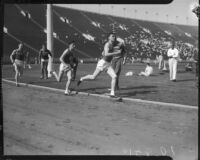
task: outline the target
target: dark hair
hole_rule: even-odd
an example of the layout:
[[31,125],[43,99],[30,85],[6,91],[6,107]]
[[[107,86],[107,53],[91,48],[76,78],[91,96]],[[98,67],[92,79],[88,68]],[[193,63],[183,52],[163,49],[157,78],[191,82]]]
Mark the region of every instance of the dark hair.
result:
[[73,40],[69,42],[68,45],[74,44],[76,42]]
[[109,32],[107,36],[108,39],[109,37],[109,36],[113,34],[114,35],[116,35],[115,32]]

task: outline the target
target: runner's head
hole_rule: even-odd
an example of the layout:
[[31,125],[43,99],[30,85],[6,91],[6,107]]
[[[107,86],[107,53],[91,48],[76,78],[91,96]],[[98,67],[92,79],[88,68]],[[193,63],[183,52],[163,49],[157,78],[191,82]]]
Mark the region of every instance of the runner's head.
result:
[[20,51],[23,47],[23,43],[19,43],[18,47]]
[[44,50],[48,49],[46,48],[46,44],[43,44],[42,47],[43,51]]
[[108,35],[108,41],[112,42],[112,43],[116,41],[116,36],[114,32],[110,32]]
[[71,41],[68,43],[69,47],[69,50],[73,50],[75,47],[75,41],[73,41],[75,40]]

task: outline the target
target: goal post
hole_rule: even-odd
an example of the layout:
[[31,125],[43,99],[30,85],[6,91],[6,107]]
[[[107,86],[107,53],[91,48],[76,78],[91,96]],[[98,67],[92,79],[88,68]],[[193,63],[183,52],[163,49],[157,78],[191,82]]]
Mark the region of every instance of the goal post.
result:
[[47,39],[47,49],[50,50],[51,54],[52,52],[52,57],[53,58],[49,57],[48,68],[47,67],[48,71],[48,77],[49,77],[53,76],[50,74],[50,71],[52,71],[53,65],[53,63],[54,52],[53,47],[54,49],[53,45],[54,45],[53,42],[53,23],[52,8],[52,4],[47,4],[46,19],[46,25],[47,37],[46,35]]

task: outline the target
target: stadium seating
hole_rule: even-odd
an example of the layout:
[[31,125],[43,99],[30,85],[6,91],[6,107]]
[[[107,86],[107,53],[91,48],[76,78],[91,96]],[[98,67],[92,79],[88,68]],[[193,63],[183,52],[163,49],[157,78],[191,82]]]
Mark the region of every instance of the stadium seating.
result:
[[[151,51],[151,47],[155,47],[162,48],[163,41],[169,41],[171,37],[175,37],[176,41],[180,41],[182,43],[188,43],[194,45],[196,40],[198,39],[197,35],[198,31],[197,27],[154,22],[118,17],[77,10],[69,8],[65,8],[53,6],[53,15],[54,39],[54,57],[58,58],[67,46],[67,43],[72,40],[76,40],[76,53],[80,59],[89,58],[100,58],[107,33],[113,30],[113,24],[118,36],[127,40],[127,48],[129,48],[130,56],[134,56],[135,49],[139,47],[138,54],[140,59],[142,55],[149,58],[154,59],[157,51]],[[26,48],[31,54],[32,59],[38,56],[38,52],[42,45],[46,40],[46,35],[45,31],[46,25],[46,5],[42,4],[5,4],[4,26],[8,29],[8,33],[12,35],[12,37],[5,33],[4,40],[4,53],[3,62],[6,63],[9,61],[9,56],[13,49],[17,48],[18,41],[22,41],[26,44]],[[34,50],[27,46],[30,45]],[[150,45],[145,45],[145,43]]]

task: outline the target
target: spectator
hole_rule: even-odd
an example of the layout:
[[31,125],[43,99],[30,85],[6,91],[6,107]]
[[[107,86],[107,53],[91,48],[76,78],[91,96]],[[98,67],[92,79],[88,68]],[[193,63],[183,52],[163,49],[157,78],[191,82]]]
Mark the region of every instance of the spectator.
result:
[[145,62],[147,63],[146,68],[144,72],[141,72],[137,75],[141,76],[145,76],[147,77],[151,75],[152,75],[153,71],[153,67],[151,66],[149,61]]

